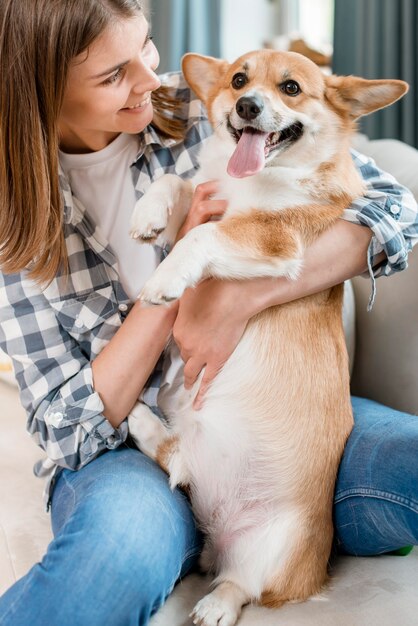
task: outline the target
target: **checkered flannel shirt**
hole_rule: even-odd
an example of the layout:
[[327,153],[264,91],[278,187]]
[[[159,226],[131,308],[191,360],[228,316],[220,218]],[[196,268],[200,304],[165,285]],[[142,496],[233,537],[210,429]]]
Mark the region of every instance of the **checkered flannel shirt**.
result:
[[[125,441],[128,433],[127,420],[115,429],[103,414],[103,402],[93,386],[91,363],[118,330],[132,305],[119,280],[117,260],[104,237],[72,193],[67,179],[61,174],[60,179],[64,203],[64,231],[69,263],[69,276],[58,274],[48,286],[40,286],[28,277],[27,271],[10,275],[0,274],[0,347],[12,358],[22,403],[28,414],[27,428],[34,440],[46,453],[46,458],[35,466],[35,474],[50,476],[45,495],[50,494],[54,479],[61,468],[78,470],[107,449],[115,448]],[[369,252],[371,268],[375,256],[384,249],[388,259],[374,271],[376,275],[389,274],[406,268],[408,253],[418,236],[418,221],[416,204],[411,194],[390,176],[378,170],[372,161],[354,152],[353,160],[367,184],[367,194],[346,210],[344,218],[370,227],[374,234]],[[153,180],[168,172],[189,179],[198,167],[198,153],[204,139],[210,135],[211,130],[203,108],[184,83],[179,74],[169,74],[164,81],[175,90],[184,104],[177,114],[187,120],[187,133],[182,141],[167,139],[150,126],[141,135],[141,146],[131,169],[137,197],[141,197]],[[162,368],[157,367],[140,397],[155,411]]]

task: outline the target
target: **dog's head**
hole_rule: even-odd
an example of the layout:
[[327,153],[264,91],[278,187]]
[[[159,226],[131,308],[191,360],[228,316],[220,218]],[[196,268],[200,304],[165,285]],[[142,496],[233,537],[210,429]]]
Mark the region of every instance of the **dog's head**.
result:
[[229,175],[236,177],[249,176],[261,170],[265,164],[285,164],[292,158],[309,158],[309,150],[322,151],[327,159],[340,145],[342,136],[348,136],[353,130],[357,118],[389,105],[406,93],[409,85],[399,80],[367,80],[355,77],[325,76],[317,66],[304,56],[296,53],[261,50],[244,55],[231,64],[226,61],[194,54],[185,55],[182,66],[186,80],[207,107],[209,118],[216,133],[230,144],[231,152],[228,168]]

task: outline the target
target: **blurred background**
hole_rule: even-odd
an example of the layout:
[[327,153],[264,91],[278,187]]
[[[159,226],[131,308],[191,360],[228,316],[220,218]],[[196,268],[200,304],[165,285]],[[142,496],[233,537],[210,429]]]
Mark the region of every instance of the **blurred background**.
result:
[[161,54],[160,72],[179,70],[181,56],[188,50],[231,60],[250,50],[266,47],[302,52],[329,71],[339,74],[353,74],[368,78],[402,78],[410,84],[410,93],[395,105],[362,120],[361,129],[370,139],[395,138],[418,148],[418,39],[418,0],[146,0],[142,3],[152,22],[154,40]]

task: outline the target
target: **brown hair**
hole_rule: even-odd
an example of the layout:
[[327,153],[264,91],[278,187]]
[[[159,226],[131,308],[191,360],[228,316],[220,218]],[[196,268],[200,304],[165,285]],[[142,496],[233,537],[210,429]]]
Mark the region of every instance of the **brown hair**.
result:
[[[5,273],[14,273],[28,268],[30,277],[40,282],[52,280],[60,267],[65,268],[67,257],[63,231],[63,210],[58,171],[58,121],[70,63],[74,58],[87,49],[115,18],[128,18],[137,15],[141,9],[139,0],[0,0],[0,74],[2,78],[0,90],[0,266]],[[154,125],[166,135],[178,138],[182,137],[182,123],[171,117],[176,102],[163,87],[152,96],[155,108]]]

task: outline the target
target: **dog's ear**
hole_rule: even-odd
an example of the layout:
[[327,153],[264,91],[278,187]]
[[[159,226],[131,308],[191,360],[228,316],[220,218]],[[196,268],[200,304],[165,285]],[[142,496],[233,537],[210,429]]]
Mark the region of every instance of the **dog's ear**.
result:
[[358,118],[390,105],[399,99],[408,91],[409,87],[407,83],[401,80],[369,80],[353,76],[345,77],[332,75],[326,77],[326,97],[335,108],[345,110],[354,119]]
[[219,81],[220,77],[228,66],[226,61],[210,57],[192,53],[188,53],[182,57],[182,70],[187,82],[193,90],[202,101],[206,102],[209,95],[212,89]]

